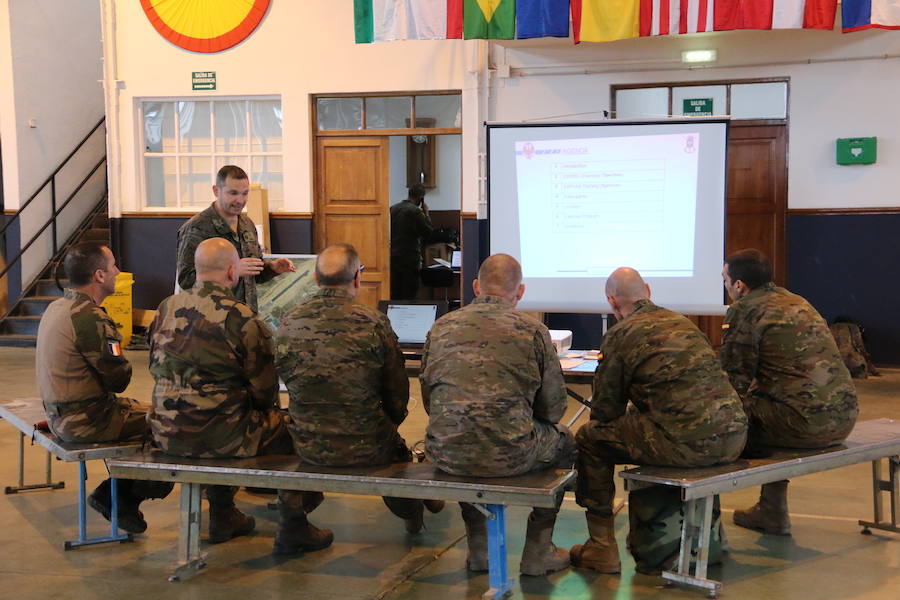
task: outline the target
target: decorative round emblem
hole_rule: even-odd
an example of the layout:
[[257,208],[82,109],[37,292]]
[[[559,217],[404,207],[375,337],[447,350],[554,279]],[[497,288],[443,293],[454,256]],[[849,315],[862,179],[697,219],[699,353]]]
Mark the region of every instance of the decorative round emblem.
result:
[[165,39],[178,46],[190,51],[205,53],[215,53],[232,47],[249,37],[264,17],[271,0],[141,0],[142,8],[153,26]]

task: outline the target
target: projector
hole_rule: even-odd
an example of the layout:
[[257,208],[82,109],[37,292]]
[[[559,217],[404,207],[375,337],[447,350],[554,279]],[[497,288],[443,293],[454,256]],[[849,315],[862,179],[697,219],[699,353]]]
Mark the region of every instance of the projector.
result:
[[572,347],[572,330],[549,330],[551,339],[557,353],[558,355]]

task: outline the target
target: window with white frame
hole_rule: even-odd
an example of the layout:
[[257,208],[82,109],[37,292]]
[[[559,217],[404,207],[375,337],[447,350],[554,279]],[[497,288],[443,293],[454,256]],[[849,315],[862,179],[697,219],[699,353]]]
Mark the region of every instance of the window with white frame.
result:
[[140,104],[141,142],[143,149],[142,173],[145,208],[202,208],[212,201],[211,187],[218,169],[227,164],[238,165],[248,173],[251,183],[257,183],[267,190],[269,209],[283,207],[282,109],[279,97],[228,99],[143,100]]

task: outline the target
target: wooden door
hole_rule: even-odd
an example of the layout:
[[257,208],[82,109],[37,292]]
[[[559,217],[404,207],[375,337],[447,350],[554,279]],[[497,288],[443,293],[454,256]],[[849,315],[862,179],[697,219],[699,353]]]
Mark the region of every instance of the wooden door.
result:
[[[728,142],[726,230],[726,256],[738,250],[751,247],[763,251],[772,262],[775,282],[783,286],[785,279],[785,226],[787,199],[787,137],[786,126],[737,121],[731,124]],[[701,316],[693,319],[709,338],[714,347],[721,345],[721,326],[723,318],[719,316]]]
[[353,244],[359,253],[361,262],[366,267],[361,276],[362,284],[358,299],[369,306],[376,307],[379,299],[388,299],[390,290],[388,245],[389,215],[388,195],[389,191],[389,142],[387,137],[318,137],[316,143],[315,248],[317,252],[334,243],[343,242]]

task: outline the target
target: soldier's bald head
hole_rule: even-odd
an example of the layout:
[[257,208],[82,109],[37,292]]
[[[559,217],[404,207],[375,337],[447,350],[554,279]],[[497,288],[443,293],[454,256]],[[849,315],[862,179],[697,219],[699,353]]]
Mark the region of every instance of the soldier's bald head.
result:
[[508,298],[516,295],[522,280],[522,271],[521,266],[515,258],[506,254],[495,254],[488,257],[482,264],[478,273],[478,278],[480,289],[482,295],[493,295]]
[[319,285],[325,287],[348,286],[353,282],[360,267],[360,261],[357,251],[352,245],[344,243],[337,243],[327,247],[318,255],[316,263],[316,279]]
[[237,251],[232,244],[223,238],[216,237],[202,241],[197,247],[195,253],[195,265],[197,280],[202,281],[216,279],[227,272],[229,267],[238,265],[239,259]]
[[617,269],[607,278],[605,291],[607,296],[613,297],[617,302],[629,304],[639,300],[649,298],[649,291],[647,286],[640,274],[634,269],[626,267],[621,267]]

